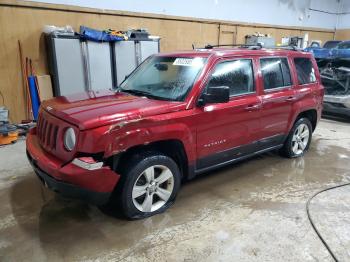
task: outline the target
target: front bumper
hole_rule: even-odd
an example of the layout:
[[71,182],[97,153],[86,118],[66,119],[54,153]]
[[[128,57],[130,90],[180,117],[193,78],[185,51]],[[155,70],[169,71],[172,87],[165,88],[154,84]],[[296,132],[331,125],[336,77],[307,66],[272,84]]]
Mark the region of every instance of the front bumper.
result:
[[81,199],[90,203],[98,205],[104,204],[109,200],[110,196],[119,180],[120,176],[109,168],[108,166],[104,166],[98,169],[92,170],[88,170],[75,165],[72,162],[68,163],[63,162],[54,156],[44,151],[40,145],[34,129],[27,136],[26,142],[28,159],[38,177],[47,187],[60,194],[66,197]]
[[323,107],[323,113],[325,114],[340,115],[350,117],[350,108],[345,108],[343,104],[327,102],[324,102]]
[[325,95],[324,98],[324,106],[323,111],[324,113],[335,114],[346,116],[350,116],[350,96],[341,96]]

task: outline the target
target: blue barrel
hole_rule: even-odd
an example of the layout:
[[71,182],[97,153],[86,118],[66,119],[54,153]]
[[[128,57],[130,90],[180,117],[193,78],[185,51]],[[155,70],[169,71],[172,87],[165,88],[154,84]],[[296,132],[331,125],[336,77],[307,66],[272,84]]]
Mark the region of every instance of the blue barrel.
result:
[[30,94],[32,107],[33,115],[34,120],[37,120],[39,108],[40,106],[40,101],[36,85],[35,76],[29,76],[28,79]]

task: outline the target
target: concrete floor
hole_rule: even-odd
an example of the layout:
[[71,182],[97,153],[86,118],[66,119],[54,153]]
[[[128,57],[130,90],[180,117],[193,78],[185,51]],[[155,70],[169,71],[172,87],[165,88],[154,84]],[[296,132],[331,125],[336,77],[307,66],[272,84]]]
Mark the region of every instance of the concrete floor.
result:
[[[76,201],[68,201],[43,188],[35,176],[26,159],[24,141],[0,149],[0,261],[70,261],[74,260],[95,261],[230,261],[333,261],[312,229],[306,216],[305,203],[312,194],[320,189],[350,181],[350,124],[323,119],[315,132],[310,150],[303,158],[291,160],[279,157],[276,153],[269,153],[241,163],[204,175],[184,185],[174,206],[165,213],[148,219],[136,221],[127,221],[108,216],[95,207]],[[310,210],[318,227],[340,260],[350,260],[350,187],[344,187],[321,194],[311,202]]]

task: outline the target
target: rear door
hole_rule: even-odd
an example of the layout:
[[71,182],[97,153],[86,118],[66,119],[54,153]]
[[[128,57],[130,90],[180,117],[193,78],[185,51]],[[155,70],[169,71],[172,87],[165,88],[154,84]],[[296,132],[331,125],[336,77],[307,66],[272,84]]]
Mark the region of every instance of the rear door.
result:
[[315,69],[316,65],[315,61],[314,61],[309,57],[302,57],[294,56],[293,61],[295,66],[295,70],[297,82],[297,87],[295,88],[296,96],[296,100],[302,108],[307,109],[314,109],[316,104],[320,112],[321,111],[322,103],[320,92],[320,88],[319,77]]
[[288,132],[288,127],[292,117],[292,107],[295,100],[295,92],[292,80],[290,68],[290,60],[286,57],[265,57],[260,59],[260,69],[261,73],[260,82],[263,90],[261,96],[262,100],[261,119],[260,149],[267,149],[282,144],[285,137]]
[[238,59],[223,59],[216,63],[215,67],[209,74],[208,80],[205,84],[204,93],[207,86],[228,86],[230,89],[230,99],[228,103],[212,104],[207,104],[202,107],[197,107],[197,154],[198,158],[197,163],[197,169],[202,170],[231,160],[252,152],[256,150],[252,134],[256,133],[260,126],[260,112],[261,102],[256,93],[256,77],[252,58],[240,58]]

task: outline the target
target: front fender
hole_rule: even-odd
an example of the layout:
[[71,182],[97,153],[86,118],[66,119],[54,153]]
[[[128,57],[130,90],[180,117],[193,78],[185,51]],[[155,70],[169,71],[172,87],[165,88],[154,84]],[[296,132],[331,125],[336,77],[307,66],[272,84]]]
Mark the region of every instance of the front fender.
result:
[[126,121],[110,127],[108,138],[108,145],[105,151],[105,158],[109,157],[125,151],[135,146],[143,145],[147,145],[153,142],[168,140],[178,140],[182,142],[184,146],[189,162],[190,161],[195,159],[195,139],[194,134],[186,124],[182,123],[168,123],[171,121],[164,121],[145,119],[137,119],[139,120]]

